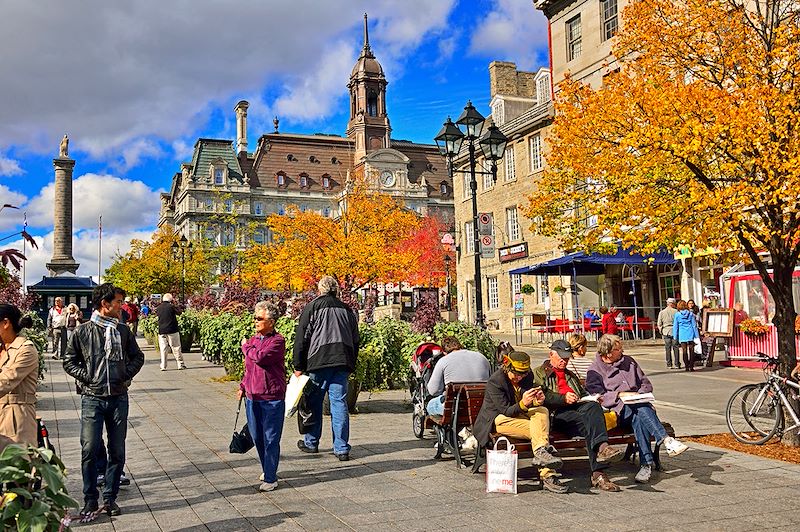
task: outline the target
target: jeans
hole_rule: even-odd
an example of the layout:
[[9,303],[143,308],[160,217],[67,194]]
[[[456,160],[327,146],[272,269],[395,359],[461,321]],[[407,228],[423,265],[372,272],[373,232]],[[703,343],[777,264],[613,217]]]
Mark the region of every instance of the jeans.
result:
[[426,408],[429,415],[437,415],[442,416],[444,409],[444,395],[438,395],[429,400]]
[[597,402],[584,402],[558,408],[553,416],[552,427],[566,433],[571,436],[580,436],[585,438],[591,472],[595,472],[607,468],[609,464],[597,462],[597,451],[600,445],[608,442],[605,419],[602,408]]
[[323,368],[309,373],[309,376],[314,385],[307,397],[308,403],[313,414],[314,426],[303,436],[306,447],[317,449],[322,431],[322,414],[324,396],[326,392],[329,398],[331,417],[331,426],[333,438],[333,450],[336,455],[349,454],[351,447],[349,443],[349,414],[346,400],[349,374],[348,370],[337,368]]
[[632,426],[636,441],[639,448],[640,456],[640,462],[642,465],[655,463],[650,445],[651,438],[654,438],[657,444],[661,444],[668,435],[651,404],[636,404],[634,405],[625,405],[620,414],[619,419],[619,423]]
[[674,356],[675,364],[680,368],[680,363],[679,344],[675,340],[673,336],[669,335],[665,335],[663,336],[665,348],[665,357],[667,366],[673,366],[673,354]]
[[129,406],[127,394],[122,396],[99,397],[84,395],[81,402],[81,463],[84,501],[98,501],[97,479],[98,473],[98,454],[101,444],[102,433],[104,425],[107,433],[107,443],[108,459],[106,470],[102,472],[105,476],[103,491],[103,500],[107,502],[116,500],[125,460],[125,443],[127,431],[127,422]]
[[249,431],[255,445],[262,467],[265,482],[270,483],[277,482],[277,472],[280,455],[280,442],[284,421],[285,408],[283,400],[255,400],[246,399],[246,412]]

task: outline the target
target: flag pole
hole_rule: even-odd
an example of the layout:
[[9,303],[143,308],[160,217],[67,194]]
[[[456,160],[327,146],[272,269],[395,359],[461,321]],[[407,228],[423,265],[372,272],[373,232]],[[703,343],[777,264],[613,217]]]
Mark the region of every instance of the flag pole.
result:
[[101,267],[102,259],[102,214],[99,217],[99,229],[98,262],[98,285],[101,284],[101,277],[102,265]]

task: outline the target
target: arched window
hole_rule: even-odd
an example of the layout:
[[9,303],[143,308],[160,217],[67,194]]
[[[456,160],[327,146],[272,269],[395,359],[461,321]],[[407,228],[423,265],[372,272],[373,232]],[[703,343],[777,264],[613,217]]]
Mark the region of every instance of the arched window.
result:
[[378,95],[373,91],[369,91],[367,98],[367,112],[369,116],[378,116]]

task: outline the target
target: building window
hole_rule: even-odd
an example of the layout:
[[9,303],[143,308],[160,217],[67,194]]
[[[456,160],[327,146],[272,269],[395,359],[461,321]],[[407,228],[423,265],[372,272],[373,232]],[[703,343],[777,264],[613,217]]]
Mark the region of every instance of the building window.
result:
[[515,179],[515,160],[514,147],[511,145],[509,145],[506,150],[504,158],[505,162],[505,181],[511,181]]
[[443,182],[440,185],[440,193],[442,196],[446,196],[448,193],[448,188],[447,183]]
[[530,147],[530,153],[531,171],[536,172],[542,170],[543,165],[541,139],[541,134],[537,133],[531,137],[529,141]]
[[474,240],[474,229],[473,222],[469,221],[464,223],[465,248],[467,253],[475,253]]
[[305,204],[301,204],[300,207],[300,211],[304,213],[307,212],[308,208],[309,207]]
[[308,176],[306,175],[301,175],[300,178],[300,187],[303,188],[308,188],[309,184],[308,183]]
[[208,211],[213,211],[214,208],[212,199],[206,199],[205,202],[205,210]]
[[232,212],[233,210],[233,201],[229,199],[227,201],[226,199],[224,203],[225,207],[225,211],[228,212]]
[[498,277],[487,277],[488,284],[488,309],[493,310],[499,308],[499,300],[498,281]]
[[462,174],[463,178],[464,187],[463,198],[471,198],[471,182],[469,173],[463,170]]
[[517,207],[515,206],[506,209],[506,228],[508,237],[510,242],[520,240],[521,236],[520,228],[518,220],[518,214]]
[[521,293],[522,280],[522,276],[518,274],[511,274],[510,277],[511,285],[511,289],[512,301],[514,295]]
[[285,215],[285,207],[283,204],[279,204],[278,207],[278,214],[282,216]]
[[253,235],[253,239],[255,243],[260,245],[264,243],[264,239],[262,230],[256,230]]
[[255,214],[258,215],[262,215],[263,213],[263,204],[260,202],[256,202],[255,205]]
[[537,295],[536,301],[540,304],[544,304],[548,296],[547,292],[544,288],[544,284],[547,278],[544,276],[535,276],[536,281],[535,288]]
[[492,105],[492,118],[496,126],[502,126],[504,123],[504,100],[499,100]]
[[214,171],[214,184],[220,185],[224,183],[224,170],[220,168],[215,168]]
[[323,176],[322,179],[322,184],[323,188],[327,189],[331,188],[330,181],[330,177],[328,176]]
[[280,186],[285,186],[286,184],[286,178],[284,174],[277,174],[277,185]]
[[550,74],[544,74],[536,80],[537,100],[537,104],[543,104],[549,102],[551,99],[550,78]]
[[581,27],[581,22],[580,15],[579,15],[567,21],[566,24],[567,52],[567,60],[570,61],[575,59],[580,56],[582,50]]
[[493,188],[494,182],[493,177],[491,173],[488,172],[483,174],[483,190],[488,190],[492,188]]
[[367,98],[367,114],[373,117],[378,116],[378,96],[374,91],[370,91]]
[[618,28],[618,13],[617,0],[600,0],[600,6],[602,25],[601,32],[603,42],[613,37]]
[[326,217],[326,218],[331,216],[331,211],[330,207],[325,206],[323,210],[323,216]]

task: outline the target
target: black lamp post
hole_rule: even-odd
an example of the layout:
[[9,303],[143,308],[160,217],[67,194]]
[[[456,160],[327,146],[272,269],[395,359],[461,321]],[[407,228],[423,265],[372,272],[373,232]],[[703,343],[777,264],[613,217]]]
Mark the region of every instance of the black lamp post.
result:
[[171,245],[172,252],[175,260],[180,260],[181,264],[181,302],[185,304],[185,260],[187,257],[191,259],[193,253],[192,248],[194,246],[190,243],[183,234],[180,239]]
[[451,299],[451,282],[450,269],[451,257],[445,254],[444,259],[446,274],[446,284],[447,288],[446,299],[446,307],[448,312],[452,310]]
[[[485,135],[481,137],[485,119],[472,104],[469,100],[462,113],[454,124],[449,116],[435,139],[441,153],[448,158],[451,177],[453,173],[453,158],[459,154],[463,140],[467,141],[469,160],[470,185],[472,196],[473,229],[475,276],[474,280],[476,313],[475,320],[476,326],[485,327],[483,312],[481,279],[480,242],[477,202],[477,185],[476,174],[491,174],[495,182],[497,178],[497,167],[496,162],[503,157],[508,139],[494,124],[489,127]],[[476,171],[476,143],[480,145],[484,157],[492,163],[490,172]],[[458,127],[463,126],[465,133]]]

